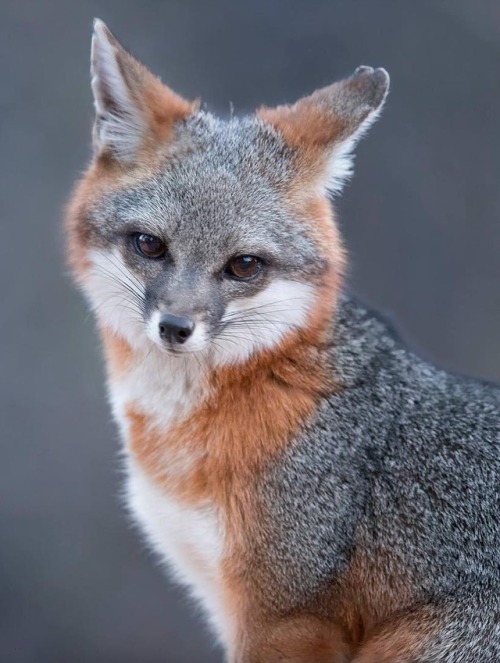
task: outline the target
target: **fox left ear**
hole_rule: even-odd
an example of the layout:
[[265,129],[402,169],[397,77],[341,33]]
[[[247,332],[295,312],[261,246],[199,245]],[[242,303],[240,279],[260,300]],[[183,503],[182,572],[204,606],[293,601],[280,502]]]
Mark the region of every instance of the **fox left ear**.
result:
[[273,108],[263,107],[257,111],[258,116],[281,133],[288,145],[295,149],[298,158],[297,165],[300,175],[313,183],[318,183],[332,194],[338,194],[352,173],[353,148],[379,115],[389,89],[389,76],[385,70],[362,66],[357,69],[351,77],[319,90],[292,105]]
[[100,156],[104,154],[121,163],[133,163],[142,148],[155,149],[161,142],[167,140],[173,126],[177,122],[185,118],[197,108],[197,104],[188,102],[173,92],[126,51],[101,20],[95,18],[91,54],[91,68],[92,86],[96,116],[93,135],[95,156]]

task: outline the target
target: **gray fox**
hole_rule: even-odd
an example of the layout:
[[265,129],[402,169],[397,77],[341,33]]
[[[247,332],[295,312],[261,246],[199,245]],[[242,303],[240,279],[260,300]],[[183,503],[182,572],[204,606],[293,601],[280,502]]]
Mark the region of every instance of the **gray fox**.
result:
[[342,284],[346,258],[329,199],[350,177],[353,146],[379,114],[390,86],[386,70],[360,66],[353,75],[290,105],[260,109],[250,117],[221,120],[172,92],[126,51],[100,20],[95,21],[90,72],[96,112],[93,161],[74,191],[67,211],[68,251],[73,274],[95,313],[106,357],[110,402],[125,445],[130,508],[154,549],[200,601],[230,663],[492,663],[500,660],[500,599],[499,506],[500,390],[493,386],[447,374],[409,353],[384,321],[348,296]]

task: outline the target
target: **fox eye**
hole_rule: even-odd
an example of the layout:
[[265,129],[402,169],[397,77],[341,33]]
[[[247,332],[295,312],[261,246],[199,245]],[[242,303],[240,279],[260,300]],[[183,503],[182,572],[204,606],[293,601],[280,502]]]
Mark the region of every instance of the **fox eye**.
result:
[[163,257],[166,251],[166,245],[160,238],[146,234],[140,233],[136,233],[133,237],[134,245],[138,253],[150,259],[157,259]]
[[248,281],[256,277],[260,272],[264,263],[259,257],[248,255],[240,255],[231,259],[227,265],[225,270],[226,274],[235,279],[243,281]]

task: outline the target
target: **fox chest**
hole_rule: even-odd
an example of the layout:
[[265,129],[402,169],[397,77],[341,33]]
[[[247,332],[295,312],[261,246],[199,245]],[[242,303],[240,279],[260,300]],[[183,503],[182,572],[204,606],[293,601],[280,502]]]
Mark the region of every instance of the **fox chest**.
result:
[[[201,600],[219,633],[223,631],[224,616],[221,601],[221,562],[223,554],[223,535],[220,513],[209,499],[198,500],[194,505],[188,505],[163,487],[148,469],[148,462],[153,457],[155,473],[161,471],[167,482],[169,478],[176,482],[188,480],[192,455],[181,447],[174,450],[162,441],[168,438],[173,422],[189,415],[190,410],[199,403],[200,395],[194,386],[200,383],[186,375],[185,368],[177,373],[174,369],[167,377],[141,364],[131,370],[119,381],[115,381],[109,385],[110,398],[114,415],[121,431],[127,455],[127,493],[130,510],[142,529],[148,541],[180,582],[188,586],[195,597]],[[143,420],[139,430],[134,430],[130,413],[131,409]],[[135,437],[147,431],[145,444],[138,444]]]
[[131,510],[153,548],[167,564],[176,579],[190,588],[193,595],[201,601],[218,632],[223,631],[224,615],[221,603],[222,589],[221,565],[223,554],[223,534],[220,517],[213,505],[207,502],[194,507],[188,507],[175,498],[164,493],[137,464],[131,457],[128,463],[128,499]]

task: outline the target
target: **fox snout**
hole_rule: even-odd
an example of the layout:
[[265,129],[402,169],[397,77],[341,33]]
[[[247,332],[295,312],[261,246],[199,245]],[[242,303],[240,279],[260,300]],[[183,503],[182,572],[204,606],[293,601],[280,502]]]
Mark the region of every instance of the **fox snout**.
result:
[[212,333],[207,322],[208,313],[202,314],[190,309],[181,310],[160,306],[154,310],[146,320],[146,334],[160,349],[170,354],[180,354],[203,351],[208,347]]
[[195,323],[192,319],[185,317],[177,316],[169,314],[165,314],[160,319],[158,326],[159,337],[174,347],[176,344],[183,345],[189,338],[192,334],[195,328]]

